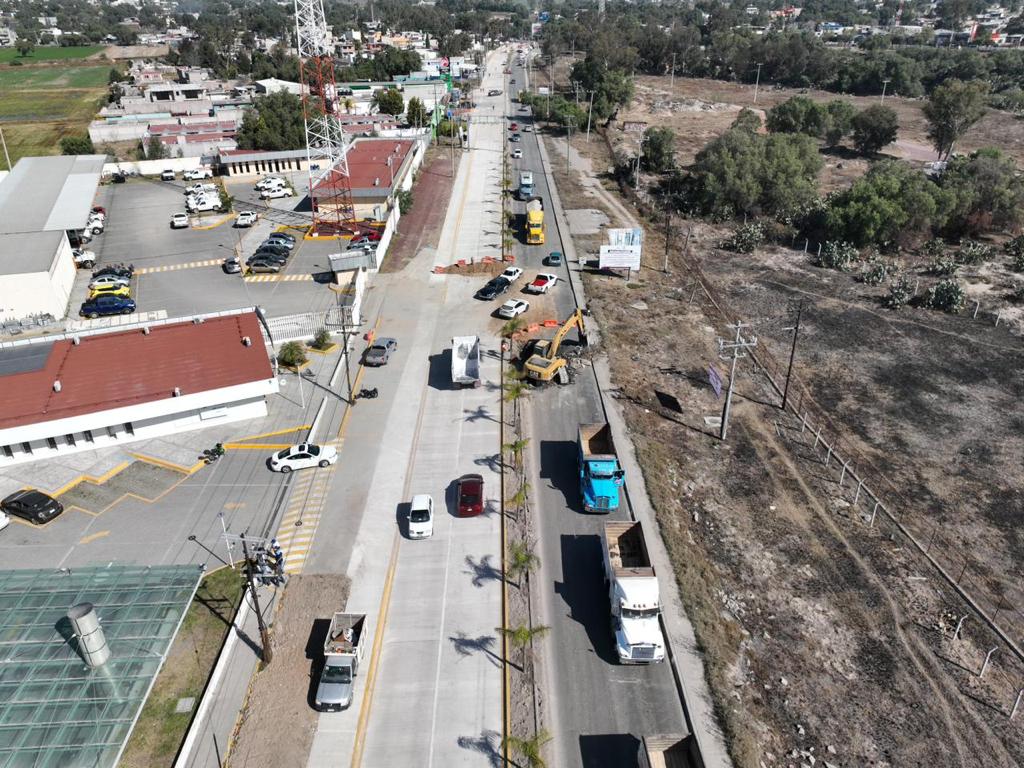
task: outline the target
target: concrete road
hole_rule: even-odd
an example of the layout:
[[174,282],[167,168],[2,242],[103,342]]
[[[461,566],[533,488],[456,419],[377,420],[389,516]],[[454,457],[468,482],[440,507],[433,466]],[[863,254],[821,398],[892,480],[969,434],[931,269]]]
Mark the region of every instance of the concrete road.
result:
[[[625,506],[611,516],[585,515],[579,503],[576,434],[579,423],[605,420],[595,379],[588,368],[567,387],[552,385],[533,391],[527,408],[531,455],[529,460],[542,568],[536,583],[547,585],[540,595],[545,624],[551,626],[551,637],[545,641],[549,728],[554,737],[552,765],[619,768],[636,764],[640,736],[653,733],[688,733],[669,665],[623,666],[615,662],[607,594],[603,584],[601,532],[605,521],[629,519]],[[536,193],[546,201],[546,242],[544,247],[517,245],[517,263],[527,268],[527,278],[536,271],[554,271],[564,277],[579,265],[570,263],[557,270],[541,269],[540,259],[550,251],[566,252],[551,212],[551,197],[535,132],[521,132],[522,141],[509,146],[523,149],[524,158],[512,162],[515,168],[534,171]],[[576,308],[569,284],[556,285],[554,297],[559,318],[564,320]],[[512,117],[520,124],[532,124],[528,113],[513,105]],[[519,87],[526,83],[525,69],[512,64],[512,76]],[[517,212],[524,213],[524,203],[516,203]],[[672,588],[670,581],[663,582],[663,589]]]

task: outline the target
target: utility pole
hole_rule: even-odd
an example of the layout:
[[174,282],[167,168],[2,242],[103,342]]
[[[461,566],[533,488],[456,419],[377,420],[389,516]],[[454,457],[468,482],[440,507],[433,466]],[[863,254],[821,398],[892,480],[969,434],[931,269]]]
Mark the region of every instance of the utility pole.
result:
[[[782,409],[785,413],[788,399],[788,392],[797,344],[804,302],[802,298],[798,304],[795,325],[792,327],[793,333],[791,349],[783,393]],[[789,328],[784,330],[790,330]]]
[[757,71],[754,94],[753,103],[757,104],[757,101],[759,86],[760,73],[763,63],[757,63]]
[[743,329],[752,327],[738,320],[737,323],[726,326],[736,332],[732,341],[719,338],[719,353],[721,359],[731,359],[731,366],[727,394],[724,406],[720,432],[720,440],[725,441],[727,435],[735,378],[736,363],[739,358],[746,356],[746,350],[753,348],[757,343],[756,337],[744,338],[742,334]]
[[253,601],[253,606],[256,614],[262,647],[262,661],[266,664],[271,664],[273,653],[269,632],[264,620],[260,607],[257,592],[253,578],[253,567],[244,533],[241,537],[245,562],[247,585]]
[[591,123],[594,96],[595,90],[590,90],[590,96],[588,112],[587,127],[586,142],[589,144],[590,129]]
[[566,175],[568,176],[570,169],[570,146],[571,132],[574,122],[570,119],[567,124],[566,145]]
[[673,52],[672,57],[672,61],[670,77],[670,92],[674,93],[674,84],[675,66],[676,54],[677,53]]
[[883,80],[883,87],[881,96],[880,100],[880,104],[884,104],[884,101],[886,90],[887,85],[891,80],[887,78]]
[[341,303],[341,297],[338,293],[338,301],[341,319],[342,331],[343,354],[345,361],[347,391],[348,395],[347,400],[349,406],[354,405],[355,401],[353,394],[349,350],[349,338],[345,307]]
[[666,206],[666,220],[665,245],[663,273],[668,274],[668,263],[670,247],[671,233],[671,210]]

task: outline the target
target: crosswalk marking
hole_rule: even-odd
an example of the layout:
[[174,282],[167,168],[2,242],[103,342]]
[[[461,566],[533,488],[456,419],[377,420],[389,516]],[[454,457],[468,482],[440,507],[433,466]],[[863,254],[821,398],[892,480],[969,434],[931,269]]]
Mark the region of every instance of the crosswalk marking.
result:
[[245,282],[276,282],[299,281],[311,281],[315,278],[310,274],[262,274],[260,275],[250,275],[243,278]]
[[328,488],[335,466],[301,473],[295,480],[290,493],[287,507],[279,526],[276,538],[285,554],[285,571],[291,574],[300,573],[310,550],[322,515]]
[[223,263],[223,259],[209,259],[206,260],[177,264],[140,268],[135,270],[135,274],[141,275],[195,268],[214,266],[218,266]]

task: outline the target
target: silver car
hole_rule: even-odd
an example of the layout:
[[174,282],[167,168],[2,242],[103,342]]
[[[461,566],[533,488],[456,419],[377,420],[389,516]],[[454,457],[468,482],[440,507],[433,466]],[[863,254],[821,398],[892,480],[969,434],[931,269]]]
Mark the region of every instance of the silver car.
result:
[[366,351],[364,361],[365,365],[383,366],[387,364],[391,353],[397,350],[398,343],[395,338],[384,338],[376,339]]
[[353,684],[353,669],[350,660],[343,660],[336,664],[326,663],[321,674],[315,698],[316,708],[321,711],[336,711],[348,708],[352,702]]

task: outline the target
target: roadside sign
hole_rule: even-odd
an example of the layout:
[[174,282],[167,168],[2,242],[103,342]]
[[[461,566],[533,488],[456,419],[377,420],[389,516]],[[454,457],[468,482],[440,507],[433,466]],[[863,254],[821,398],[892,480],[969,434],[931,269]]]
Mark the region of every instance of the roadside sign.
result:
[[624,121],[621,129],[625,132],[630,132],[643,133],[648,126],[648,122],[638,121]]
[[643,230],[640,228],[614,228],[606,230],[608,239],[608,244],[614,246],[642,246],[643,242]]
[[716,394],[716,397],[721,397],[722,387],[722,381],[717,371],[713,365],[708,365],[708,374],[709,382]]
[[544,96],[549,95],[549,87],[539,86],[538,89],[538,94]]
[[600,249],[599,269],[621,269],[640,270],[641,249],[639,245],[620,246],[602,245]]

